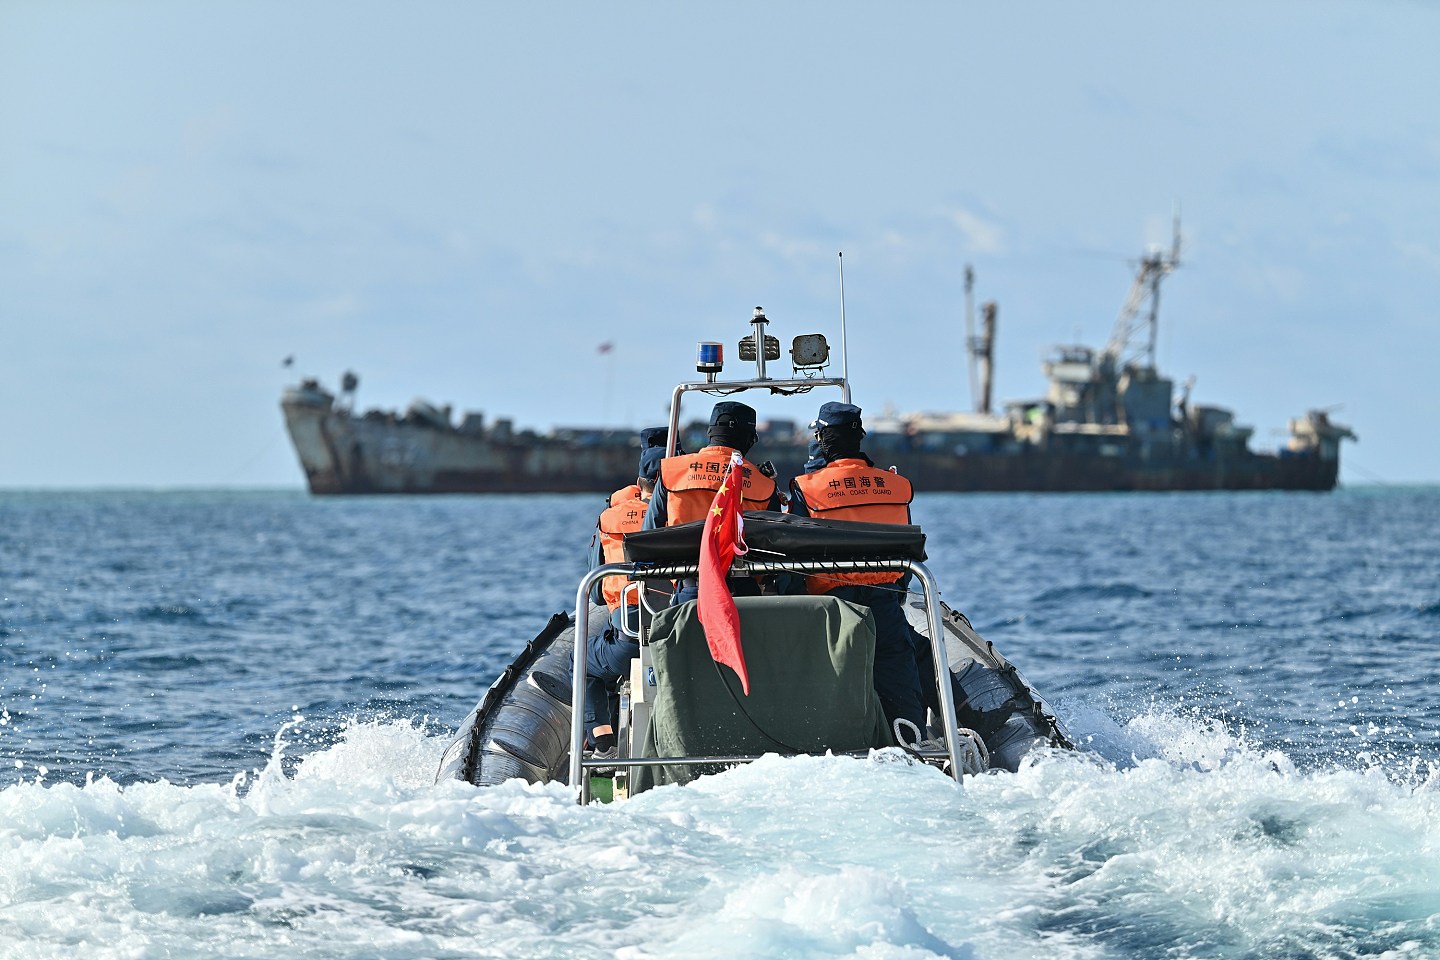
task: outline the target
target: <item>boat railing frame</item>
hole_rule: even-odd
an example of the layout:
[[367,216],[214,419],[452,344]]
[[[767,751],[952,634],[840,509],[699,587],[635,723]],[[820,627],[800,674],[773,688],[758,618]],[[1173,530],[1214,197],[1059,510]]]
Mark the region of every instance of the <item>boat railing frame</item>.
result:
[[[589,797],[589,770],[600,768],[634,768],[646,766],[688,766],[706,764],[733,764],[755,761],[760,756],[623,758],[618,760],[589,760],[584,757],[587,648],[591,629],[591,591],[604,577],[619,575],[635,580],[692,578],[698,574],[698,563],[665,564],[625,562],[605,564],[592,569],[582,579],[576,593],[569,778],[578,803],[584,805]],[[938,585],[928,568],[921,562],[909,559],[841,560],[795,559],[764,560],[747,558],[734,560],[730,576],[788,573],[820,575],[841,572],[899,572],[912,574],[923,588],[941,719],[944,728],[945,752],[927,751],[920,754],[923,759],[948,759],[950,772],[958,786],[963,782],[959,728],[948,666],[949,660]]]
[[850,387],[847,378],[818,376],[810,377],[800,376],[788,378],[760,378],[728,381],[712,380],[677,384],[673,389],[670,405],[669,428],[666,447],[666,457],[676,455],[679,441],[679,422],[682,398],[686,393],[699,392],[722,396],[752,390],[768,390],[773,394],[790,395],[809,392],[817,387],[835,387],[841,391],[842,402],[851,403]]

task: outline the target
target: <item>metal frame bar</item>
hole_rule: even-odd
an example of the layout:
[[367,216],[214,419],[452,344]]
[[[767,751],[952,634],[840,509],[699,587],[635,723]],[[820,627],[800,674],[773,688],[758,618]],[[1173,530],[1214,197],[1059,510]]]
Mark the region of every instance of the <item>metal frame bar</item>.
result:
[[848,381],[843,377],[824,377],[804,378],[750,379],[746,380],[693,382],[678,384],[672,391],[669,428],[666,451],[667,456],[674,456],[678,442],[679,421],[682,396],[689,392],[703,392],[729,394],[755,389],[777,391],[807,389],[823,386],[835,386],[841,389],[843,403],[849,403],[851,399]]
[[[639,579],[695,577],[699,564],[650,565],[637,563],[610,563],[590,570],[581,581],[576,594],[574,658],[572,668],[572,713],[569,781],[580,805],[586,803],[589,793],[589,778],[585,771],[591,766],[635,767],[747,761],[755,758],[649,758],[595,763],[583,759],[586,657],[590,624],[590,593],[595,583],[607,576],[622,575]],[[964,781],[960,760],[959,729],[951,685],[944,626],[941,617],[938,585],[927,567],[918,561],[903,559],[877,561],[757,560],[747,558],[733,563],[731,575],[766,574],[784,572],[807,573],[873,571],[897,571],[913,573],[924,591],[941,717],[952,774],[958,785]]]

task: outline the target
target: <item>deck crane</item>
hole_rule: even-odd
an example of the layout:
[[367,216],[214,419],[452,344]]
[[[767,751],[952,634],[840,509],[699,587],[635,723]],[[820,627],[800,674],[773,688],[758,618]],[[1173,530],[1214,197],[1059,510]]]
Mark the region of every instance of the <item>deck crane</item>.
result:
[[1159,289],[1162,279],[1178,266],[1181,246],[1180,220],[1178,210],[1174,218],[1172,246],[1169,253],[1156,249],[1140,259],[1138,271],[1110,338],[1102,354],[1102,363],[1108,361],[1117,372],[1137,365],[1150,370],[1156,369]]

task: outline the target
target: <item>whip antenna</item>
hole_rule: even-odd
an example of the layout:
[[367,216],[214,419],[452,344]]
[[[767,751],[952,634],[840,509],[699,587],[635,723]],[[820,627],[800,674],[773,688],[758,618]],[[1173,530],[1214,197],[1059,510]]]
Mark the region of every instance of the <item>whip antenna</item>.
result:
[[845,302],[843,268],[843,250],[837,254],[839,265],[840,296],[841,346],[843,393],[845,402],[850,402],[850,391],[848,379],[848,358],[845,315]]

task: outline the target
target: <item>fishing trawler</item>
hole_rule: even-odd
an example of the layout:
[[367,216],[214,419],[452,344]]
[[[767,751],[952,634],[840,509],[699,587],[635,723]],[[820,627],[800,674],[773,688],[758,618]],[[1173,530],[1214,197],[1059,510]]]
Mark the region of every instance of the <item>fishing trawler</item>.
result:
[[[1044,397],[1006,402],[1003,410],[992,409],[992,377],[997,310],[993,301],[982,306],[978,332],[973,305],[973,275],[967,267],[965,316],[973,411],[907,414],[868,417],[867,449],[928,491],[1012,492],[1258,490],[1331,491],[1338,482],[1341,444],[1357,435],[1319,408],[1289,421],[1287,441],[1276,450],[1252,450],[1253,431],[1224,407],[1192,402],[1193,377],[1180,388],[1155,363],[1160,282],[1179,264],[1179,232],[1172,250],[1144,255],[1109,341],[1101,349],[1081,344],[1059,345],[1042,365],[1049,384]],[[418,400],[403,412],[378,410],[355,413],[356,375],[347,372],[337,397],[312,377],[286,391],[281,402],[287,427],[312,494],[404,494],[609,491],[628,483],[637,450],[632,429],[565,427],[543,433],[516,429],[513,421],[468,412],[457,420],[450,409]],[[756,453],[785,467],[804,462],[807,438],[792,420],[762,423]],[[704,422],[685,424],[681,438],[703,438]]]
[[[927,646],[934,688],[926,690],[926,729],[908,732],[887,723],[873,688],[875,622],[868,609],[830,596],[761,595],[734,599],[748,667],[748,693],[737,689],[734,675],[714,661],[693,601],[668,606],[670,584],[698,574],[703,521],[632,533],[624,538],[625,561],[600,565],[583,576],[576,589],[573,609],[555,613],[484,695],[444,753],[437,777],[488,786],[513,779],[570,784],[578,802],[625,797],[662,784],[681,783],[771,754],[845,753],[864,757],[881,750],[940,767],[957,780],[991,770],[1016,770],[1031,751],[1073,746],[1053,711],[1008,660],[976,634],[967,617],[947,606],[925,561],[925,532],[913,525],[829,521],[779,512],[744,513],[745,555],[733,559],[729,576],[818,575],[861,572],[906,574],[913,584],[902,603],[910,625]],[[747,391],[793,396],[834,388],[849,403],[849,378],[825,376],[830,347],[819,333],[795,338],[791,350],[792,376],[771,378],[765,363],[780,356],[779,341],[764,332],[769,321],[757,307],[739,356],[756,364],[754,377],[722,381],[723,351],[719,342],[701,343],[697,368],[706,378],[677,385],[672,396],[667,453],[676,453],[682,401],[693,392],[730,396]],[[594,589],[606,577],[624,577],[621,620],[640,650],[616,691],[618,757],[598,759],[585,753],[586,648],[608,621],[608,607],[591,602]]]

